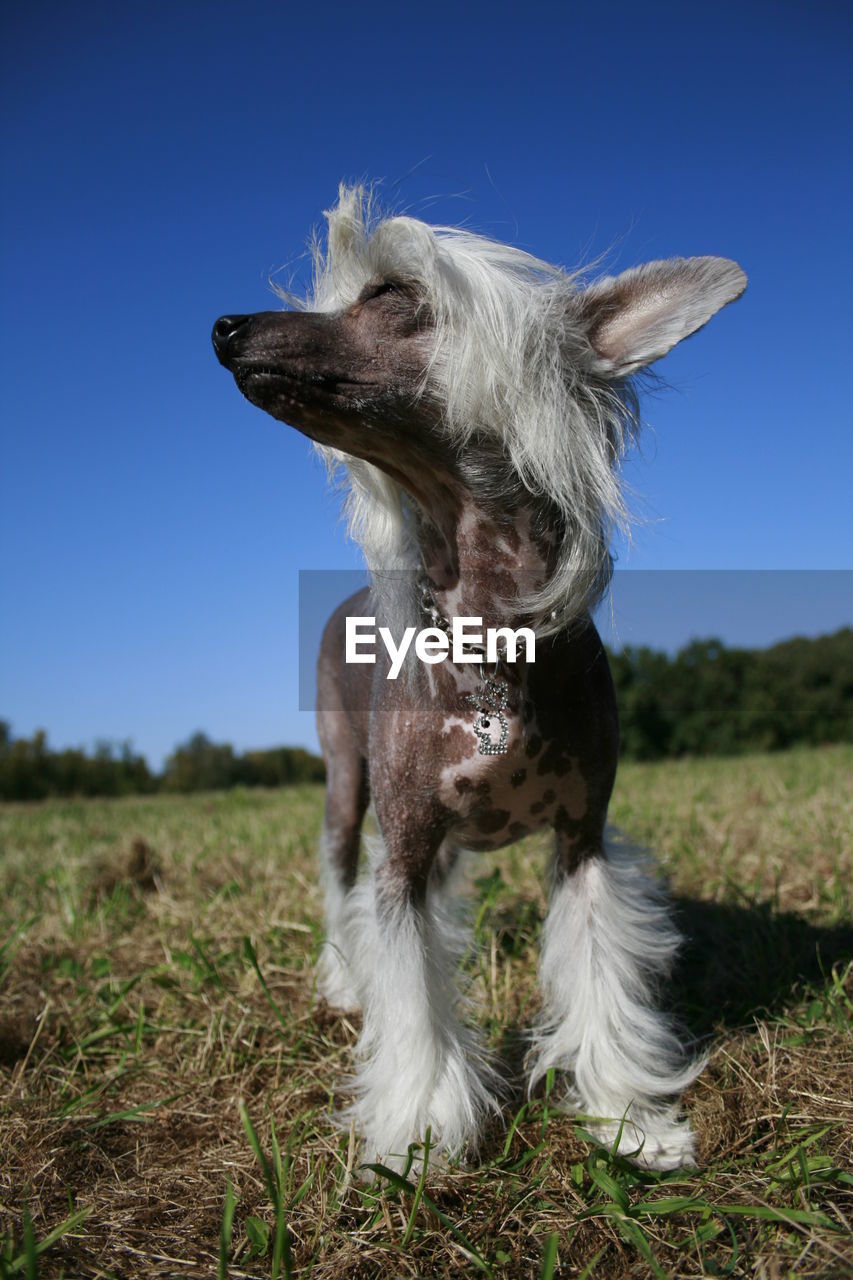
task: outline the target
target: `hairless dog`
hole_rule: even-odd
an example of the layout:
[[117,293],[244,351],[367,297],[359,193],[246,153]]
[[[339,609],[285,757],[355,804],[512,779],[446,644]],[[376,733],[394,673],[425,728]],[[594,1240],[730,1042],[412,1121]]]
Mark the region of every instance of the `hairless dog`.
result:
[[[433,1144],[452,1156],[475,1150],[487,1113],[498,1110],[502,1089],[497,1063],[457,1011],[453,980],[464,937],[453,914],[452,869],[461,850],[493,851],[545,826],[554,832],[554,858],[540,963],[543,1008],[527,1060],[531,1087],[551,1068],[565,1078],[568,1101],[629,1157],[662,1170],[694,1161],[694,1139],[678,1096],[701,1069],[656,1001],[678,944],[665,894],[642,854],[604,836],[618,753],[618,720],[607,658],[589,615],[611,578],[611,534],[626,518],[618,467],[639,426],[633,376],[701,327],[746,287],[738,265],[715,256],[658,261],[592,283],[485,237],[404,217],[376,219],[361,188],[344,188],[328,219],[328,243],[316,248],[313,295],[296,309],[221,317],[213,329],[215,351],[248,400],[309,436],[348,483],[347,515],[373,574],[371,588],[340,605],[323,634],[318,673],[318,729],[329,773],[321,851],[326,887],[326,942],[320,961],[320,988],[332,1005],[363,1010],[352,1112],[368,1158],[402,1159],[430,1127]],[[419,628],[446,661],[422,660],[410,649],[398,678],[389,680],[391,658],[377,647],[374,663],[347,660],[348,620],[373,618],[395,637]],[[457,655],[446,636],[461,618],[493,628],[502,644]],[[372,800],[378,826],[367,875],[357,878],[362,821]],[[535,636],[535,661],[522,644],[511,653],[511,633],[523,628]]]

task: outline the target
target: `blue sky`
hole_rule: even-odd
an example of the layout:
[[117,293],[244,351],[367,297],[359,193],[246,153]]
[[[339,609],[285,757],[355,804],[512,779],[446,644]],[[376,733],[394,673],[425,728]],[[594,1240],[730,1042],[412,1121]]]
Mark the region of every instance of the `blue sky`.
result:
[[[241,747],[316,742],[311,715],[297,709],[298,570],[356,567],[320,468],[304,439],[245,403],[212,355],[208,331],[219,313],[272,307],[267,277],[305,279],[304,244],[343,177],[381,180],[384,201],[430,220],[466,224],[570,267],[608,250],[611,269],[677,253],[734,256],[751,278],[747,296],[658,366],[672,388],[643,406],[653,429],[627,471],[643,521],[620,564],[640,570],[853,569],[850,499],[853,453],[850,406],[851,9],[836,3],[563,4],[293,5],[284,3],[42,4],[3,11],[2,388],[0,711],[21,735],[43,725],[56,746],[130,737],[154,764],[197,727]],[[764,575],[759,627],[742,591],[721,590],[675,617],[633,595],[621,637],[667,645],[711,629],[733,643],[758,643],[853,622],[853,576],[838,574],[809,590],[809,575]]]

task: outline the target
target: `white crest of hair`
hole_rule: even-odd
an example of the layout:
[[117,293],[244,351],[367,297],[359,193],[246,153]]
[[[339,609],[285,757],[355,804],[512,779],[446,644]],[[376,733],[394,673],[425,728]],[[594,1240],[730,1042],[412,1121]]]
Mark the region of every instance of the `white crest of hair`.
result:
[[[617,465],[635,437],[638,424],[634,388],[626,376],[663,353],[742,291],[746,279],[735,264],[712,258],[687,260],[705,265],[685,274],[683,260],[656,264],[582,290],[578,277],[519,250],[465,230],[429,225],[410,217],[377,218],[365,188],[340,186],[338,205],[327,213],[327,245],[314,241],[315,286],[306,307],[324,312],[352,305],[366,284],[388,280],[409,283],[420,291],[433,323],[433,347],[421,392],[439,401],[448,441],[460,446],[477,433],[498,441],[510,462],[506,483],[523,484],[534,502],[546,506],[549,525],[564,530],[555,573],[524,604],[539,621],[540,634],[558,630],[595,603],[609,581],[612,566],[608,548],[614,527],[629,527]],[[346,510],[351,535],[361,544],[370,570],[421,569],[410,527],[410,500],[402,488],[374,466],[328,448],[319,447],[331,471],[343,467],[350,482]],[[599,334],[605,339],[603,353],[592,346]],[[616,321],[624,311],[632,316],[629,325]]]
[[[315,276],[311,310],[335,310],[353,304],[367,283],[389,279],[410,283],[420,289],[435,326],[432,353],[421,392],[439,400],[448,440],[462,445],[476,433],[490,435],[505,447],[516,476],[536,499],[554,503],[568,528],[560,563],[550,582],[528,604],[536,615],[576,616],[607,583],[610,567],[607,547],[613,524],[626,522],[625,506],[613,467],[634,434],[633,397],[628,388],[615,390],[604,382],[573,376],[591,362],[591,350],[580,323],[577,278],[516,248],[462,230],[430,226],[408,216],[375,221],[369,196],[361,187],[341,188],[338,205],[328,213],[328,245],[314,244]],[[343,466],[350,486],[345,508],[351,534],[359,542],[372,571],[421,568],[410,530],[408,495],[376,467],[333,449],[319,448],[332,471]]]
[[399,1168],[404,1165],[409,1144],[423,1141],[429,1126],[432,1148],[452,1156],[475,1150],[485,1114],[497,1110],[498,1079],[477,1031],[458,1020],[454,976],[468,936],[452,912],[452,897],[431,883],[424,906],[417,908],[388,891],[383,840],[378,836],[366,838],[371,873],[351,890],[347,918],[347,954],[360,989],[364,1023],[355,1054],[360,1062],[352,1084],[356,1101],[338,1120],[347,1127],[352,1119],[363,1138],[363,1160],[379,1159]]
[[666,1170],[694,1162],[694,1139],[689,1124],[680,1118],[676,1096],[702,1072],[706,1061],[689,1058],[669,1019],[654,1004],[659,983],[668,973],[681,939],[669,917],[667,894],[639,851],[611,843],[604,854],[586,859],[573,874],[561,877],[555,884],[543,934],[539,971],[544,1000],[543,1019],[534,1037],[531,1089],[551,1067],[570,1076],[567,1103],[575,1110],[598,1119],[593,1127],[605,1143],[614,1141],[622,1125],[619,1150],[650,1166]]

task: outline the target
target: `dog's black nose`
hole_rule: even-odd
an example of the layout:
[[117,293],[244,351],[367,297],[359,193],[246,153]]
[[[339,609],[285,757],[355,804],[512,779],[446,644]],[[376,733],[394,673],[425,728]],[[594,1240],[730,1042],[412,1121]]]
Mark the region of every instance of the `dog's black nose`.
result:
[[247,315],[230,315],[221,317],[215,322],[212,332],[212,340],[217,356],[221,363],[225,364],[228,345],[237,332],[252,318]]

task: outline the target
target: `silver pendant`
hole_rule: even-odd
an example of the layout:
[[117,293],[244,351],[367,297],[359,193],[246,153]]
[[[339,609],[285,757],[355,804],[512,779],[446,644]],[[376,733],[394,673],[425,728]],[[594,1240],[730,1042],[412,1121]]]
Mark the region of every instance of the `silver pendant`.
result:
[[476,710],[473,728],[478,740],[480,755],[498,755],[507,753],[508,721],[503,712],[507,709],[508,695],[508,684],[500,679],[490,678],[485,681],[483,688],[476,693],[466,696],[466,702]]

